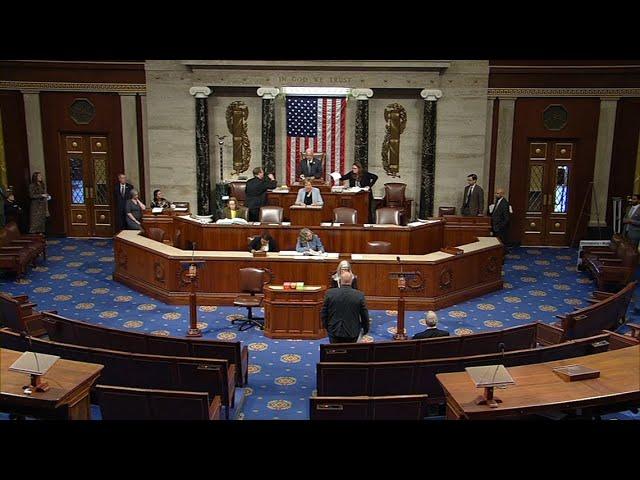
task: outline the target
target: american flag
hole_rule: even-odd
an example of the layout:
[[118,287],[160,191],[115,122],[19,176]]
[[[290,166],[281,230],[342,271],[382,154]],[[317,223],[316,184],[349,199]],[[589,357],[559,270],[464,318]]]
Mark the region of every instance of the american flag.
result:
[[323,173],[325,179],[334,171],[342,172],[345,155],[346,98],[332,97],[314,97],[306,96],[302,97],[288,96],[286,100],[287,136],[287,178],[289,183],[295,182],[296,165],[301,155],[308,148],[312,148],[316,152],[326,153],[326,164]]

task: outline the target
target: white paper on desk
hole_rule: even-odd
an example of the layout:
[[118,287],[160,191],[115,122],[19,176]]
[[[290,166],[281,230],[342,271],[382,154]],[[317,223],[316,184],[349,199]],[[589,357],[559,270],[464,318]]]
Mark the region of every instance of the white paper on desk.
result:
[[354,260],[361,260],[363,259],[363,255],[361,254],[351,254],[351,259]]
[[331,173],[330,175],[336,184],[338,184],[338,181],[339,183],[342,176],[338,171]]
[[412,227],[414,227],[422,225],[426,223],[427,222],[416,221],[415,222],[411,222],[407,224],[407,226]]
[[300,252],[294,251],[281,251],[277,254],[279,254],[279,256],[300,256],[304,255]]
[[281,225],[284,226],[291,226],[291,222],[282,222]]
[[428,223],[434,223],[440,221],[436,219],[417,219],[417,221],[423,224]]
[[343,225],[343,223],[335,222],[334,221],[333,226],[339,227]]
[[176,211],[177,212],[186,212],[188,209],[185,207],[176,207],[172,209]]
[[162,207],[153,207],[152,209],[152,213],[162,213],[163,209]]
[[370,224],[366,223],[362,225],[365,227],[372,227],[373,225],[374,224]]
[[332,225],[332,223],[330,222],[321,222],[320,226],[327,227],[333,226]]

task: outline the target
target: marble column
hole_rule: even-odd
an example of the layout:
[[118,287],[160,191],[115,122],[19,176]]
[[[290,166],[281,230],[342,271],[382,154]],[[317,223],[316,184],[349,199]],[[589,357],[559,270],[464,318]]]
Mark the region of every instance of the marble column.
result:
[[[495,178],[494,191],[498,188],[503,188],[505,192],[505,197],[509,199],[509,193],[511,164],[515,107],[516,97],[500,97],[498,108],[498,121],[497,136],[496,155]],[[487,203],[486,204],[490,203],[489,199],[485,199]]]
[[210,88],[206,87],[191,87],[189,93],[195,97],[196,105],[195,114],[196,112],[196,171],[197,193],[197,211],[199,215],[210,215],[212,210],[211,193],[209,142],[207,100],[208,96],[212,93]]
[[492,198],[492,192],[494,191],[493,184],[490,183],[492,179],[490,174],[491,166],[491,154],[493,127],[493,114],[495,99],[495,97],[489,97],[487,101],[486,115],[485,120],[486,124],[485,143],[485,153],[482,172],[477,173],[482,180],[488,198],[486,203],[492,203],[488,200]]
[[27,91],[22,91],[25,110],[25,116],[29,162],[29,169],[31,174],[37,171],[42,172],[45,182],[47,181],[46,177],[44,153],[42,133],[41,113],[39,92]]
[[423,123],[423,142],[422,147],[421,170],[420,203],[417,217],[422,219],[433,216],[435,167],[436,165],[436,139],[437,117],[437,101],[443,95],[441,90],[431,89],[423,89],[420,93],[421,97],[425,100],[424,106]]
[[152,194],[150,180],[150,176],[151,168],[150,170],[149,151],[147,113],[146,95],[140,95],[141,99],[141,108],[142,130],[143,154],[143,163],[145,175],[144,174],[145,186],[145,191]]
[[[124,172],[132,185],[137,189],[141,191],[138,155],[137,121],[136,106],[136,93],[120,93],[122,134],[124,163]],[[145,203],[149,204],[152,199],[148,191],[146,191],[147,198],[142,198]]]
[[351,93],[355,98],[357,102],[357,110],[355,120],[355,134],[354,157],[354,161],[358,161],[366,168],[368,168],[368,152],[369,130],[369,104],[368,99],[373,96],[373,90],[364,88],[352,89]]
[[275,99],[279,93],[279,89],[271,87],[262,87],[257,90],[258,96],[262,97],[262,167],[267,174],[270,173],[277,174],[276,168],[275,155],[276,150],[275,145],[276,140]]
[[602,98],[600,104],[600,109],[598,125],[596,150],[593,181],[593,193],[591,196],[591,206],[589,224],[590,227],[599,227],[606,226],[606,216],[609,182],[616,115],[618,98]]

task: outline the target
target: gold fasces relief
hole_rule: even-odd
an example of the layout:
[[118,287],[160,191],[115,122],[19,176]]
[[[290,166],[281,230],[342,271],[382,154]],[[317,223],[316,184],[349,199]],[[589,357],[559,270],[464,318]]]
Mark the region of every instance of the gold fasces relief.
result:
[[386,131],[382,147],[382,159],[384,169],[389,176],[394,177],[400,177],[399,172],[400,148],[400,137],[406,128],[407,116],[405,108],[401,105],[397,103],[393,103],[388,105],[385,109],[384,116],[386,123]]
[[248,135],[248,125],[247,121],[249,113],[248,106],[241,101],[234,101],[227,107],[226,114],[226,119],[228,128],[233,138],[233,165],[232,174],[236,175],[248,170],[251,157],[250,141]]

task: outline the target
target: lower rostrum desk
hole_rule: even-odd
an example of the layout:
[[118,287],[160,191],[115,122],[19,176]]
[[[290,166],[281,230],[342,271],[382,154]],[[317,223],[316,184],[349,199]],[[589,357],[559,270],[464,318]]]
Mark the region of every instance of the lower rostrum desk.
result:
[[102,365],[59,359],[55,363],[44,376],[45,381],[49,384],[50,388],[47,392],[34,392],[28,395],[23,392],[23,386],[29,384],[30,379],[28,374],[10,371],[9,367],[24,353],[4,348],[0,349],[1,357],[0,373],[1,377],[0,391],[0,411],[4,411],[44,418],[76,420],[90,420],[90,391],[103,369]]
[[[516,383],[503,389],[495,389],[495,396],[502,400],[497,408],[491,408],[485,405],[476,405],[475,400],[482,392],[482,388],[476,388],[467,372],[444,373],[435,376],[441,384],[445,393],[448,419],[489,419],[545,413],[554,413],[592,407],[596,408],[615,404],[626,405],[640,402],[640,346],[631,346],[624,348],[586,356],[551,362],[511,367],[507,369]],[[564,365],[582,365],[600,371],[600,378],[567,382],[553,372],[553,368]]]

